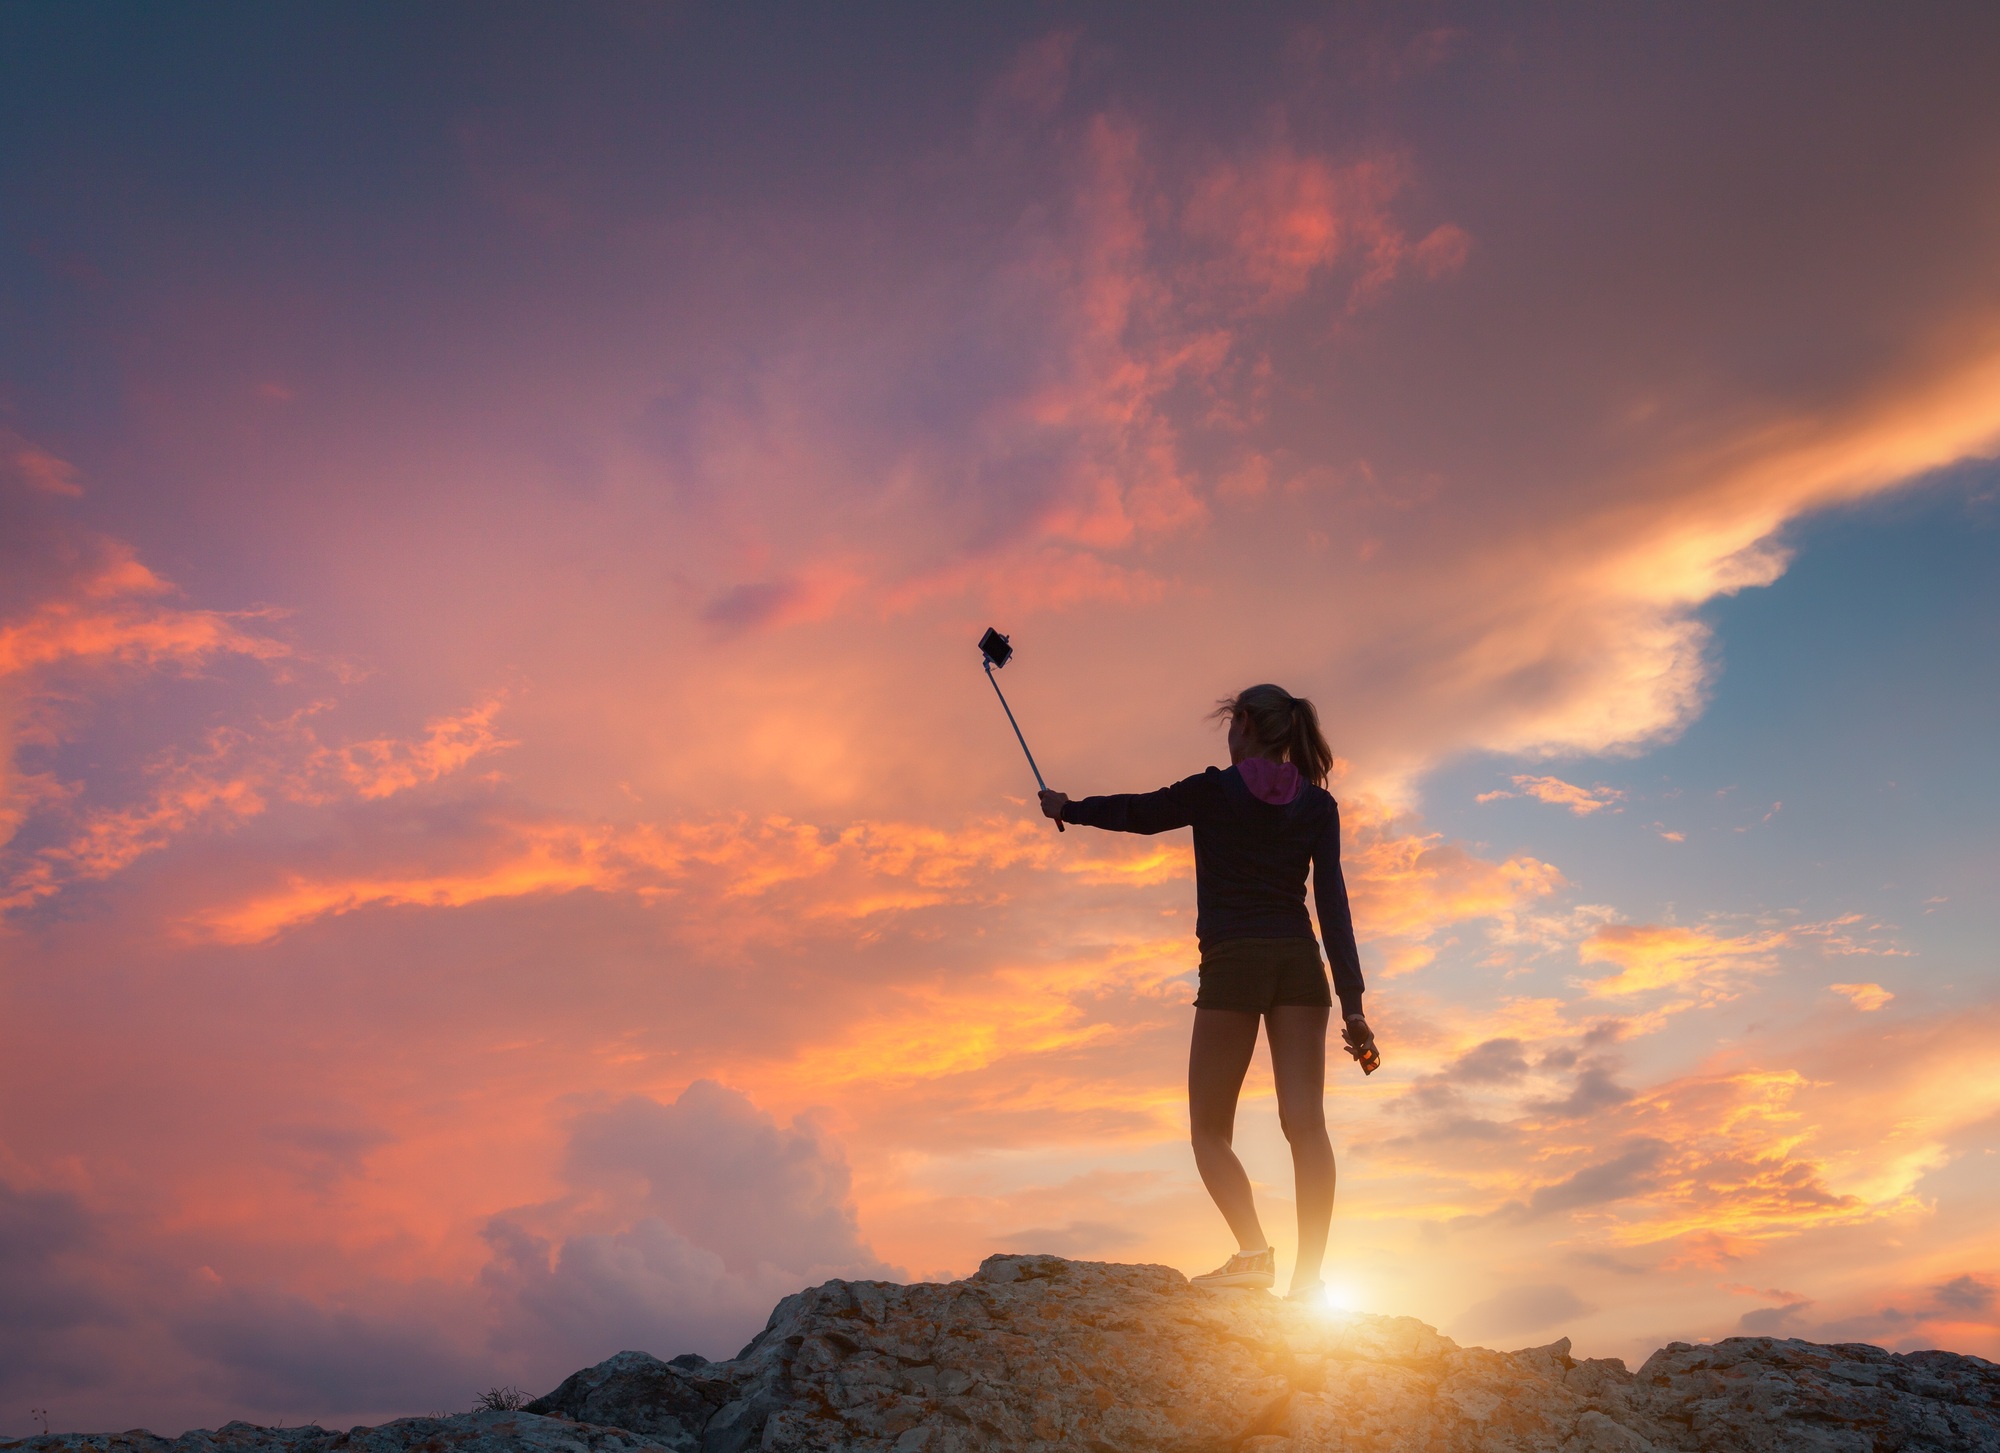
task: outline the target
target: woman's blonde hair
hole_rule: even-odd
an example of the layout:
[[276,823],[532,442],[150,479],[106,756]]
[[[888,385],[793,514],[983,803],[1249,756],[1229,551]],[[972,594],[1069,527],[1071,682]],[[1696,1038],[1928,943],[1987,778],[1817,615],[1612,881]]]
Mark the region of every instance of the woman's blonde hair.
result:
[[1226,723],[1240,716],[1247,717],[1253,738],[1265,749],[1281,745],[1288,759],[1308,781],[1324,787],[1333,763],[1331,748],[1322,732],[1315,707],[1308,699],[1293,696],[1277,685],[1267,683],[1253,686],[1220,701],[1211,716]]

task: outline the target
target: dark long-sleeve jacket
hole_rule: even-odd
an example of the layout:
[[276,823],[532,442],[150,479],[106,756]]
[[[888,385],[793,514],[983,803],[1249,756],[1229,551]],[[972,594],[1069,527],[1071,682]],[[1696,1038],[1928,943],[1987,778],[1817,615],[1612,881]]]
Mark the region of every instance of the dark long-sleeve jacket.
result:
[[1338,804],[1324,789],[1306,784],[1289,804],[1275,805],[1253,796],[1238,770],[1212,768],[1151,793],[1096,796],[1068,802],[1062,814],[1065,821],[1111,830],[1149,835],[1192,826],[1196,865],[1197,937],[1202,946],[1241,938],[1314,938],[1305,903],[1307,869],[1312,869],[1315,904],[1335,990],[1345,1014],[1360,1013],[1364,986],[1340,860]]

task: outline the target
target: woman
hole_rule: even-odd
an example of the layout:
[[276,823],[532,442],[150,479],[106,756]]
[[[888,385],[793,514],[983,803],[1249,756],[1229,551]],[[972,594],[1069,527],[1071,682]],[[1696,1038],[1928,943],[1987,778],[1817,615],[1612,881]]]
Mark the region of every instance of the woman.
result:
[[1335,1193],[1335,1164],[1323,1114],[1326,1033],[1332,997],[1305,905],[1307,867],[1312,866],[1317,910],[1344,1016],[1346,1050],[1371,1071],[1379,1059],[1361,1007],[1364,987],[1340,865],[1338,807],[1324,787],[1333,759],[1311,703],[1265,683],[1220,703],[1214,716],[1227,720],[1231,769],[1210,769],[1155,792],[1071,799],[1055,790],[1040,793],[1043,812],[1058,821],[1143,834],[1193,827],[1201,963],[1189,1064],[1190,1135],[1200,1176],[1239,1242],[1239,1250],[1217,1271],[1193,1278],[1195,1285],[1272,1287],[1275,1256],[1258,1220],[1250,1183],[1232,1148],[1234,1111],[1262,1021],[1267,1027],[1282,1125],[1294,1159],[1299,1249],[1289,1296],[1316,1303],[1323,1295],[1320,1274]]

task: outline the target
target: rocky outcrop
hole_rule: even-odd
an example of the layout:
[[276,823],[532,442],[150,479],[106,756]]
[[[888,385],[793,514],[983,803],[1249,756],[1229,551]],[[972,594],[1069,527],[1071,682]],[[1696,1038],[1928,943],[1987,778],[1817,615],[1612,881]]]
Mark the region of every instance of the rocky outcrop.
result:
[[643,1352],[626,1351],[569,1377],[556,1390],[526,1405],[527,1412],[571,1419],[584,1424],[615,1426],[645,1435],[659,1446],[677,1452],[696,1453],[716,1412],[737,1399],[740,1380],[731,1378],[732,1364],[711,1364],[697,1355],[685,1354],[665,1363]]
[[674,1447],[621,1428],[584,1425],[566,1419],[502,1411],[482,1411],[447,1417],[415,1417],[339,1432],[317,1426],[267,1427],[234,1421],[217,1430],[197,1430],[169,1440],[142,1430],[107,1435],[51,1434],[0,1444],[0,1449],[85,1453],[417,1453],[614,1453],[644,1453]]
[[1938,1351],[1892,1354],[1865,1344],[1818,1345],[1792,1339],[1731,1338],[1714,1345],[1671,1344],[1651,1356],[1632,1382],[1631,1405],[1673,1431],[1669,1448],[1825,1450],[1829,1453],[1869,1453],[1873,1450],[1980,1450],[2000,1448],[2000,1367],[1983,1359]]
[[827,1453],[957,1453],[961,1450],[1156,1450],[1165,1453],[1777,1453],[2000,1453],[2000,1367],[1975,1357],[1757,1337],[1662,1348],[1634,1375],[1620,1361],[1572,1358],[1569,1341],[1509,1353],[1462,1347],[1409,1317],[1328,1317],[1257,1292],[1201,1292],[1170,1268],[1072,1262],[1049,1256],[998,1256],[964,1282],[914,1285],[833,1281],[785,1299],[752,1344],[726,1363],[626,1352],[572,1377],[522,1412],[412,1420],[335,1435],[319,1429],[253,1429],[241,1424],[168,1442],[145,1434],[32,1438],[0,1449],[113,1453],[494,1453],[511,1450]]

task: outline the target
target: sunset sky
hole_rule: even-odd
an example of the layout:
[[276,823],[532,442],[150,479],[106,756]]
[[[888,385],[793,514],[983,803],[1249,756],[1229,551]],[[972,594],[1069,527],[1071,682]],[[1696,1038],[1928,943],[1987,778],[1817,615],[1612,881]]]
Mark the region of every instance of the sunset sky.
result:
[[[261,1421],[348,1423],[464,1406],[495,1383],[537,1391],[622,1348],[729,1355],[788,1291],[834,1276],[959,1277],[997,1250],[1208,1268],[1233,1249],[1186,1150],[1183,1078],[1195,959],[1189,840],[1050,831],[973,644],[993,624],[1018,648],[1002,679],[1051,785],[1074,794],[1149,789],[1228,758],[1208,708],[1265,679],[1316,700],[1331,737],[1380,1074],[1338,1059],[1327,1102],[1342,1175],[1329,1276],[1357,1309],[1418,1316],[1466,1342],[1640,1358],[1662,1342],[1751,1332],[2000,1353],[2000,87],[2000,11],[1991,6],[683,6],[12,4],[0,43],[0,1433]],[[1287,1265],[1290,1172],[1260,1051],[1238,1136]]]

